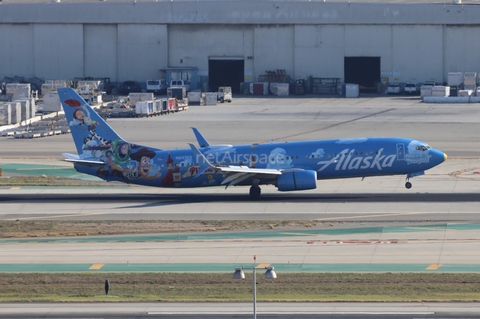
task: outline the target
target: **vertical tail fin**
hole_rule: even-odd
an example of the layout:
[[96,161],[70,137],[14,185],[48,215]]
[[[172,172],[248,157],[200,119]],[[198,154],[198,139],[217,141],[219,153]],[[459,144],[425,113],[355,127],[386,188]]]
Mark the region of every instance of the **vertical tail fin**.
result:
[[104,150],[110,148],[113,144],[123,140],[93,109],[73,88],[58,88],[58,94],[68,122],[80,158],[87,158],[96,157],[94,152]]

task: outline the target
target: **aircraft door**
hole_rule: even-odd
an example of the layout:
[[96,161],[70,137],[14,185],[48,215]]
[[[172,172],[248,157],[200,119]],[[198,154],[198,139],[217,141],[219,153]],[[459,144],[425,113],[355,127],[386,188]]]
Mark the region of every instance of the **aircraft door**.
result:
[[405,159],[405,145],[402,143],[398,143],[396,147],[397,151],[397,160],[400,161],[404,161]]

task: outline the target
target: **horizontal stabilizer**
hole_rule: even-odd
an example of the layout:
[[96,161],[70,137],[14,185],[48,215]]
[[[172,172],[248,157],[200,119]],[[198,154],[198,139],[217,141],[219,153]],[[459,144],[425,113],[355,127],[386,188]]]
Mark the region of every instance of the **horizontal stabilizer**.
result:
[[66,153],[62,153],[62,154],[65,158],[64,160],[68,162],[81,163],[96,164],[100,165],[104,165],[105,164],[104,162],[92,159],[92,160],[85,159],[81,159],[78,155]]

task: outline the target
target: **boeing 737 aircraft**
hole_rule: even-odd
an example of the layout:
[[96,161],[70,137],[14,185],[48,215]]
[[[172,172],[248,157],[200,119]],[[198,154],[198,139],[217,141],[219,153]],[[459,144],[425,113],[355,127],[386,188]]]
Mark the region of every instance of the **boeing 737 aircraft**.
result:
[[59,88],[58,93],[71,130],[78,155],[63,153],[67,161],[73,162],[76,170],[83,173],[97,176],[107,181],[116,181],[158,187],[177,187],[232,186],[236,185],[250,186],[250,197],[257,200],[261,193],[260,185],[274,184],[280,191],[288,191],[316,189],[316,180],[391,175],[406,175],[406,188],[411,188],[410,178],[421,175],[427,170],[438,165],[447,159],[447,155],[421,141],[402,138],[360,138],[238,145],[211,145],[196,128],[192,128],[199,146],[191,144],[189,148],[170,150],[159,149],[128,142],[122,139],[72,88]]

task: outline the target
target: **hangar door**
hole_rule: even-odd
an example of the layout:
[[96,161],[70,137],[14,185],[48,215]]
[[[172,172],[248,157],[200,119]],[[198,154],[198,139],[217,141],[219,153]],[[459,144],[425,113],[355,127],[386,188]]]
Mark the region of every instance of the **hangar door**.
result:
[[209,86],[210,90],[214,92],[218,91],[218,86],[232,86],[232,93],[239,93],[240,87],[240,83],[244,81],[244,58],[209,58]]
[[361,93],[377,93],[377,84],[379,83],[381,74],[380,69],[380,57],[344,57],[344,73],[345,83],[359,84],[359,88]]

